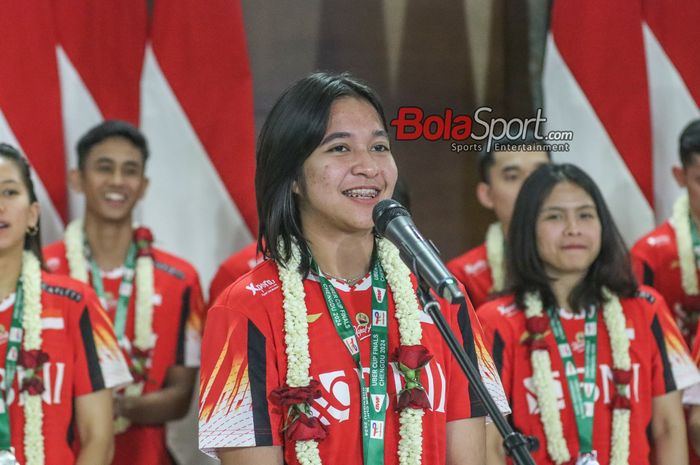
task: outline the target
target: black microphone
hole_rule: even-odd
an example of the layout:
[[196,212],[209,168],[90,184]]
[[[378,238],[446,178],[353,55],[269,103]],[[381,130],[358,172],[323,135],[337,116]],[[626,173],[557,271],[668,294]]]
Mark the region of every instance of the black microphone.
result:
[[399,203],[392,199],[385,199],[376,204],[373,210],[373,219],[378,235],[387,239],[399,249],[402,260],[418,277],[423,279],[436,293],[451,303],[455,303],[465,297],[459,288],[458,283],[439,258],[439,253],[433,243],[423,238],[416,228],[408,211]]

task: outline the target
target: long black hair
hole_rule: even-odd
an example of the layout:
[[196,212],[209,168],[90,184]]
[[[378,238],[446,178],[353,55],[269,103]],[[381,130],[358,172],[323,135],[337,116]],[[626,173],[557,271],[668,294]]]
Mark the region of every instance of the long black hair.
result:
[[283,264],[289,260],[292,240],[299,245],[302,257],[300,271],[305,274],[310,268],[311,254],[302,233],[300,217],[296,198],[292,190],[294,182],[302,182],[302,164],[320,144],[327,129],[331,106],[340,97],[351,97],[361,99],[372,105],[377,112],[386,131],[387,129],[383,108],[376,93],[364,83],[346,73],[340,74],[314,73],[296,82],[282,94],[273,107],[266,120],[259,136],[256,157],[256,167],[255,184],[259,222],[258,249],[265,256]]
[[519,307],[524,307],[524,295],[528,292],[539,292],[545,308],[558,304],[550,287],[553,278],[548,276],[537,249],[537,221],[543,202],[557,184],[567,182],[577,185],[593,199],[601,226],[601,247],[598,255],[589,268],[585,277],[575,287],[569,295],[568,302],[574,312],[592,305],[602,305],[605,301],[602,295],[602,286],[622,297],[632,297],[639,286],[632,272],[627,249],[599,189],[595,183],[584,171],[572,164],[547,164],[541,166],[531,174],[523,184],[515,204],[508,234],[508,255],[507,260],[509,288],[515,294],[516,302]]
[[[19,150],[8,144],[4,143],[0,143],[0,156],[13,162],[20,172],[21,179],[28,192],[30,203],[38,202],[31,175],[31,168],[27,159],[21,154]],[[43,266],[43,257],[41,243],[41,237],[40,218],[36,225],[36,234],[25,233],[24,249],[33,252]]]

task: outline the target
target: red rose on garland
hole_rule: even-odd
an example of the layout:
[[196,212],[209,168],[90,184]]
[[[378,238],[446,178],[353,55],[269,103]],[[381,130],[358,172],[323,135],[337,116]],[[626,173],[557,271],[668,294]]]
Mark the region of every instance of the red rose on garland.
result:
[[19,354],[18,361],[19,364],[26,369],[36,370],[41,369],[43,365],[49,361],[49,355],[45,352],[37,349],[27,351],[22,349]]
[[423,409],[430,408],[430,402],[426,393],[420,381],[420,376],[422,368],[426,366],[433,357],[425,347],[421,345],[400,345],[397,356],[399,369],[405,380],[405,384],[403,388],[399,393],[399,398],[396,409],[400,411],[406,408]]
[[151,246],[153,242],[153,236],[149,228],[143,227],[139,227],[134,230],[133,237],[135,243],[137,248],[137,257],[148,257],[152,255],[152,250]]
[[35,350],[21,350],[18,357],[18,363],[26,370],[21,384],[20,390],[31,395],[39,395],[43,393],[45,389],[43,378],[43,367],[49,360],[49,355],[45,352],[37,349]]
[[270,402],[281,407],[287,411],[285,422],[283,429],[287,438],[292,441],[317,440],[322,440],[326,438],[327,434],[326,426],[321,423],[318,418],[314,417],[311,413],[309,404],[313,399],[320,398],[322,395],[320,384],[317,380],[311,380],[307,386],[297,387],[291,387],[286,385],[275,389],[270,393]]

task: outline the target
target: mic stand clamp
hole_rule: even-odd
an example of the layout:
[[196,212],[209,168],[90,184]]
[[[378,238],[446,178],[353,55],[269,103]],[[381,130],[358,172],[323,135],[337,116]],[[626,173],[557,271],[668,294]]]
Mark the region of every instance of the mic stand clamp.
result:
[[[417,293],[424,310],[432,319],[468,380],[470,385],[484,403],[488,414],[504,439],[503,443],[507,454],[512,457],[515,463],[519,465],[536,465],[528,450],[536,450],[537,440],[514,431],[499,410],[483,383],[478,369],[468,357],[443,316],[438,303],[424,280],[414,272],[418,281],[418,289]],[[459,305],[464,306],[466,311],[467,302],[463,297]]]

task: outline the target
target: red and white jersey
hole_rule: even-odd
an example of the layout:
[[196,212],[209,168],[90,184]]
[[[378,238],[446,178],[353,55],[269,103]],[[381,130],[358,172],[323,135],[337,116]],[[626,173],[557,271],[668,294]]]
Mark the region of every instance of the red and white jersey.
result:
[[483,303],[487,302],[492,291],[493,283],[493,278],[487,256],[487,252],[485,242],[477,247],[454,259],[447,263],[447,268],[464,286],[474,306],[477,310]]
[[[285,351],[283,297],[276,264],[267,260],[224,291],[208,312],[202,355],[199,425],[199,447],[210,454],[219,448],[280,445],[284,447],[285,462],[291,465],[299,464],[294,449],[281,432],[285,412],[267,400],[270,392],[286,383],[287,358]],[[319,443],[322,461],[334,464],[362,464],[362,447],[359,382],[356,366],[334,327],[317,279],[312,273],[304,282],[308,315],[311,365],[309,374],[321,383],[323,396],[311,403],[314,413],[328,428],[328,437]],[[422,313],[423,343],[435,357],[422,371],[421,380],[432,406],[423,419],[423,464],[445,463],[445,426],[448,421],[486,415],[483,404],[471,391],[467,380],[457,365],[430,317]],[[464,340],[467,353],[479,366],[483,378],[504,411],[509,411],[492,360],[483,343],[481,329],[471,307],[459,309],[441,301],[444,315],[460,340]],[[371,324],[371,280],[369,275],[352,287],[331,279],[354,324],[364,367],[369,359]],[[389,398],[385,428],[385,464],[397,464],[398,414],[395,410],[397,393],[402,387],[402,379],[395,363],[390,360],[387,391]],[[390,291],[387,295],[389,312],[388,329],[389,354],[394,354],[399,345],[398,325],[394,315],[394,301]],[[365,379],[370,374],[365,366]]]
[[[677,329],[666,308],[662,297],[651,288],[641,287],[637,297],[620,299],[626,319],[626,332],[630,340],[633,379],[631,383],[630,464],[640,465],[649,464],[650,443],[647,436],[652,418],[652,398],[699,383],[700,376]],[[477,313],[484,327],[486,341],[492,353],[513,411],[511,423],[523,434],[535,436],[540,442],[540,449],[531,454],[538,465],[554,464],[547,452],[545,437],[534,390],[524,311],[517,308],[511,294],[483,305]],[[615,388],[612,378],[612,360],[610,342],[604,321],[601,316],[598,321],[597,372],[593,435],[593,449],[597,451],[600,465],[609,464],[612,415],[610,405]],[[550,348],[553,375],[565,437],[572,457],[577,457],[579,450],[577,427],[563,365],[552,330],[545,332],[545,340]],[[581,382],[584,369],[584,316],[560,310],[560,319],[572,351]]]
[[[675,318],[680,330],[688,345],[692,347],[700,311],[700,295],[692,296],[686,294],[682,287],[677,246],[675,232],[669,222],[665,222],[654,230],[639,240],[630,251],[632,259],[634,271],[640,281],[647,285],[655,288],[665,299]],[[697,277],[700,281],[700,272]]]
[[264,259],[260,254],[257,254],[257,242],[253,242],[229,257],[221,264],[211,282],[209,290],[209,302],[213,303],[221,292],[227,287],[253,268]]
[[[48,353],[49,359],[43,368],[44,391],[42,397],[44,449],[46,465],[70,465],[75,463],[74,447],[78,448],[79,439],[75,434],[74,402],[77,397],[105,389],[128,384],[132,380],[127,364],[115,338],[111,323],[104,312],[94,291],[84,284],[64,276],[57,276],[42,272],[41,316],[42,330],[42,341],[41,350]],[[25,394],[18,395],[23,373],[22,367],[18,365],[11,392],[4,394],[9,407],[12,445],[15,449],[19,463],[25,463],[24,439],[24,408]],[[0,303],[0,389],[5,390],[5,360],[15,300],[14,294]]]
[[[153,329],[156,339],[148,374],[149,380],[144,387],[144,393],[161,390],[168,369],[172,366],[199,367],[201,336],[204,314],[204,303],[197,273],[189,263],[157,248],[153,248],[154,273],[153,318]],[[132,425],[127,431],[115,437],[115,456],[112,465],[152,465],[173,463],[165,446],[165,425]],[[121,267],[115,270],[101,273],[106,297],[107,315],[114,321],[119,289],[125,268]],[[61,274],[69,274],[63,242],[57,242],[44,249],[45,262],[50,271]],[[129,341],[134,337],[136,285],[138,279],[134,279],[134,287],[128,309],[126,325],[126,336]]]

